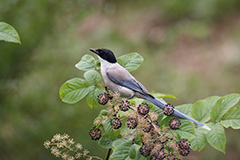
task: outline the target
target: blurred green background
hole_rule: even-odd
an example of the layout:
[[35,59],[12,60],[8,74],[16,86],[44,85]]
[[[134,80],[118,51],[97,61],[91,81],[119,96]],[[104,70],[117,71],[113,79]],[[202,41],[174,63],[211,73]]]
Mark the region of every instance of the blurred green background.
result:
[[[74,66],[85,53],[92,54],[87,49],[92,48],[108,48],[112,50],[119,56],[131,52],[139,52],[144,58],[144,64],[132,74],[151,91],[175,95],[179,100],[166,100],[175,105],[187,103],[193,103],[198,100],[214,95],[222,96],[231,93],[240,92],[240,0],[234,0],[150,0],[126,1],[114,0],[0,0],[0,20],[8,23],[15,27],[20,34],[22,45],[0,41],[0,160],[30,160],[56,159],[50,152],[44,148],[43,143],[57,133],[67,133],[91,152],[90,154],[104,157],[106,150],[99,147],[95,141],[91,141],[88,135],[88,131],[91,127],[94,119],[102,107],[92,110],[87,105],[84,99],[76,105],[71,105],[61,102],[58,93],[60,87],[65,81],[74,77],[82,77],[83,72],[77,70]],[[238,130],[227,129],[226,154],[221,153],[208,145],[200,152],[193,152],[185,159],[198,160],[223,160],[227,159],[238,160],[240,156],[240,134]]]

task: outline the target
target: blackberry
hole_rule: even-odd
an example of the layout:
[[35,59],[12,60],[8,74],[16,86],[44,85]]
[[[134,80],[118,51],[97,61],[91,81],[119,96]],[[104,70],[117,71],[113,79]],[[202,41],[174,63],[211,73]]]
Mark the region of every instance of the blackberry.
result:
[[126,123],[128,128],[133,129],[137,127],[137,122],[136,118],[131,117],[129,118],[128,119]]
[[122,123],[120,119],[116,117],[112,118],[110,122],[112,126],[113,129],[119,129],[121,127]]
[[153,126],[151,123],[152,122],[146,121],[146,123],[144,123],[143,129],[142,127],[143,132],[150,132]]
[[141,146],[139,150],[140,153],[145,157],[149,156],[151,152],[154,147],[153,145],[145,145],[145,144]]
[[120,107],[119,105],[120,110],[125,112],[126,111],[129,109],[130,105],[129,101],[125,100],[124,99],[121,103]]
[[178,145],[180,149],[189,149],[190,148],[190,144],[187,139],[181,139],[178,141]]
[[147,103],[143,103],[139,105],[137,109],[138,113],[143,116],[149,113],[149,108],[150,108]]
[[186,156],[190,153],[190,150],[188,149],[180,149],[179,153],[181,154],[179,155]]
[[166,104],[163,108],[163,113],[168,116],[172,115],[174,113],[174,109],[173,105],[169,104]]
[[153,154],[150,158],[150,160],[162,160],[166,157],[166,153],[163,149],[161,150],[160,151]]
[[89,130],[89,135],[91,136],[92,140],[99,140],[101,137],[101,130],[98,128],[94,127]]
[[179,129],[179,128],[181,124],[180,120],[178,118],[174,117],[170,119],[169,122],[169,127],[174,130]]
[[104,93],[99,94],[97,97],[98,103],[102,105],[108,104],[107,103],[110,98],[109,99],[110,95],[104,92]]

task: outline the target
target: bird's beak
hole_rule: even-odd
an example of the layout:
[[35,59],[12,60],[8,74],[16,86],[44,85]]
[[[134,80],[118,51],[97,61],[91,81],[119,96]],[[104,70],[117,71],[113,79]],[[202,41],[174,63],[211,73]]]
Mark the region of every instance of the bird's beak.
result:
[[96,53],[97,55],[98,53],[97,49],[90,48],[89,50],[92,52]]

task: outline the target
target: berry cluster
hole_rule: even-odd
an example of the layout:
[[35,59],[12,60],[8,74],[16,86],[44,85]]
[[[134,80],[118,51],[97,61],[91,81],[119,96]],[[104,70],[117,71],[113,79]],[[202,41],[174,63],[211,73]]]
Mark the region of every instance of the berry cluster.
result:
[[[169,126],[159,125],[158,117],[162,114],[169,116],[173,115],[174,111],[173,105],[168,104],[163,107],[163,112],[159,114],[156,114],[147,103],[142,103],[138,105],[132,104],[126,100],[122,100],[118,97],[116,98],[112,95],[113,99],[109,99],[109,94],[103,93],[98,96],[98,102],[101,104],[106,104],[109,106],[101,117],[95,120],[95,124],[99,127],[93,127],[89,132],[89,134],[93,140],[99,140],[101,137],[101,131],[103,127],[103,124],[107,118],[111,118],[110,123],[113,130],[121,129],[124,128],[124,134],[127,136],[133,136],[134,138],[132,143],[137,143],[135,144],[141,145],[139,152],[145,157],[150,157],[150,160],[159,160],[163,159],[176,160],[188,155],[190,151],[190,144],[187,139],[182,139],[179,141],[177,141],[177,135],[175,131],[180,128],[181,123],[179,119],[175,117],[171,118],[168,122]],[[140,136],[140,140],[136,142],[135,139]],[[127,130],[123,127],[121,127],[126,124]]]

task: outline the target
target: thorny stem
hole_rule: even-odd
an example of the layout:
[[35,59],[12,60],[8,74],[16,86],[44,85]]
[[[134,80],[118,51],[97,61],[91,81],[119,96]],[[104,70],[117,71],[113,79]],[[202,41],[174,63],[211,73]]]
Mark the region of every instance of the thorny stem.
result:
[[111,148],[109,148],[105,157],[105,160],[108,160],[110,156],[111,150]]

